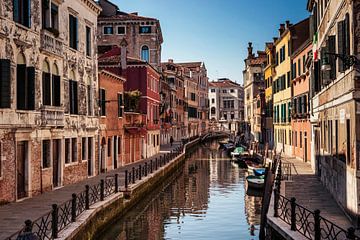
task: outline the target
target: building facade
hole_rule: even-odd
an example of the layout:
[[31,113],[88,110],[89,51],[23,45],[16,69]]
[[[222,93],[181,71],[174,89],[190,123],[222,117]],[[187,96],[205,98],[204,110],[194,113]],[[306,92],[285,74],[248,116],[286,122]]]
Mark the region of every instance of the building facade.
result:
[[243,71],[244,87],[244,92],[245,96],[244,103],[245,125],[245,138],[249,141],[259,141],[259,136],[255,136],[255,119],[254,100],[259,93],[261,89],[264,89],[264,66],[266,62],[267,57],[265,53],[266,52],[258,51],[258,56],[254,56],[252,44],[250,41],[248,48],[248,56],[245,60],[245,70]]
[[[311,156],[316,171],[324,185],[332,194],[337,201],[353,220],[355,224],[359,224],[360,209],[359,204],[359,191],[360,181],[357,175],[360,169],[359,158],[359,138],[360,134],[359,125],[359,93],[358,89],[359,75],[359,63],[348,61],[350,56],[359,56],[360,42],[359,20],[360,16],[360,1],[322,1],[308,0],[308,9],[311,13],[311,35],[313,39],[313,70],[311,76],[311,102],[312,110],[310,119],[312,131]],[[340,55],[336,58],[335,53]]]
[[98,48],[99,54],[105,53],[115,46],[120,47],[120,44],[124,38],[128,44],[128,57],[139,59],[147,62],[160,71],[161,69],[161,44],[164,43],[159,20],[152,18],[140,16],[136,13],[127,13],[123,12],[113,3],[107,0],[100,0],[99,4],[102,9],[101,13],[98,19]]
[[218,79],[217,81],[213,81],[209,82],[209,90],[210,120],[217,125],[218,129],[234,133],[238,133],[241,129],[241,124],[243,120],[243,101],[244,91],[242,86],[234,82],[229,79]]
[[96,41],[97,17],[101,10],[95,2],[90,0],[80,1],[28,1],[17,0],[0,2],[0,19],[1,25],[0,34],[0,45],[5,47],[0,49],[0,93],[0,201],[15,201],[26,197],[30,197],[65,185],[74,183],[99,173],[99,165],[97,161],[98,147],[98,107],[96,99],[98,88]]
[[311,137],[310,114],[309,94],[310,88],[310,84],[309,77],[310,73],[308,64],[311,59],[312,53],[312,45],[309,38],[302,46],[295,50],[291,57],[292,65],[292,82],[293,90],[291,118],[292,134],[293,139],[292,142],[292,151],[294,156],[300,159],[305,162],[310,162],[310,143]]

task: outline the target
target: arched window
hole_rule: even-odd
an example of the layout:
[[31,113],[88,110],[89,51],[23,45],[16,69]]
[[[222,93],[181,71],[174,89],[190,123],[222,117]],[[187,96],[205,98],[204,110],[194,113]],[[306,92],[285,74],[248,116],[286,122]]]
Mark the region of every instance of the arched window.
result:
[[69,94],[70,110],[70,114],[78,114],[78,82],[74,80],[76,79],[75,72],[73,71],[70,72],[69,87]]
[[149,47],[145,45],[145,47],[144,45],[141,49],[141,59],[144,61],[149,62],[150,57],[149,52]]
[[216,114],[216,109],[217,108],[213,107],[211,109],[211,114],[214,115]]
[[61,104],[61,83],[60,74],[57,66],[54,62],[52,69],[52,102],[53,106],[60,106]]
[[26,60],[25,56],[21,53],[19,53],[17,57],[16,83],[17,87],[16,86],[17,99],[16,97],[17,103],[17,109],[22,110],[34,110],[35,108],[35,68],[33,67],[27,67],[26,64]]
[[43,105],[51,105],[51,80],[50,67],[48,62],[44,60],[43,64],[42,83],[42,87],[43,91],[42,92],[43,96],[42,97],[43,101]]

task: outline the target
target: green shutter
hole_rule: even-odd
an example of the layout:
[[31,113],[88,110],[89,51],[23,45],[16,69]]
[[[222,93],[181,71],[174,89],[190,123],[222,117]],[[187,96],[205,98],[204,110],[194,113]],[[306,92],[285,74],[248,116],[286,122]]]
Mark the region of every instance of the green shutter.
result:
[[1,59],[0,62],[0,108],[10,108],[11,106],[11,77],[10,64],[10,60],[6,59]]

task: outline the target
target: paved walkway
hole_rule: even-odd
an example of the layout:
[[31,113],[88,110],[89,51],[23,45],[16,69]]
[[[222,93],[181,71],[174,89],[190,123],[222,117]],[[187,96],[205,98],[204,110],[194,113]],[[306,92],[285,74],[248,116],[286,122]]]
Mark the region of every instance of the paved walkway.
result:
[[24,221],[28,219],[35,220],[39,218],[50,211],[52,207],[52,204],[60,204],[71,199],[71,193],[79,193],[85,190],[85,185],[94,185],[98,183],[100,179],[104,179],[107,175],[113,175],[118,172],[120,180],[120,186],[124,186],[124,180],[125,176],[124,171],[132,169],[132,167],[137,166],[145,161],[159,157],[181,145],[180,142],[175,142],[172,147],[169,145],[162,145],[160,149],[160,153],[150,158],[131,164],[127,165],[100,175],[87,179],[75,184],[65,186],[59,189],[49,192],[18,202],[11,203],[0,207],[0,240],[4,239],[21,229],[24,225]]
[[285,157],[283,160],[284,163],[287,162],[292,164],[293,181],[286,182],[282,186],[282,190],[281,194],[285,195],[288,198],[295,197],[298,204],[303,206],[313,211],[317,209],[321,210],[321,216],[333,222],[342,228],[347,229],[352,226],[351,222],[349,220],[331,195],[322,184],[318,177],[317,177],[309,164],[296,159],[292,157]]

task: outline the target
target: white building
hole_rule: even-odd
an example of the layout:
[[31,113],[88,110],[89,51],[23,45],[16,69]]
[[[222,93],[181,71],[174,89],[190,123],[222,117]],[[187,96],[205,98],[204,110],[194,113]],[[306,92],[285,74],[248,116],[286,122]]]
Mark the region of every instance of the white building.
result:
[[210,112],[210,121],[222,130],[229,131],[235,133],[241,130],[241,124],[244,120],[244,104],[243,99],[244,95],[244,91],[242,86],[228,79],[218,79],[218,81],[213,81],[209,83],[209,90]]

